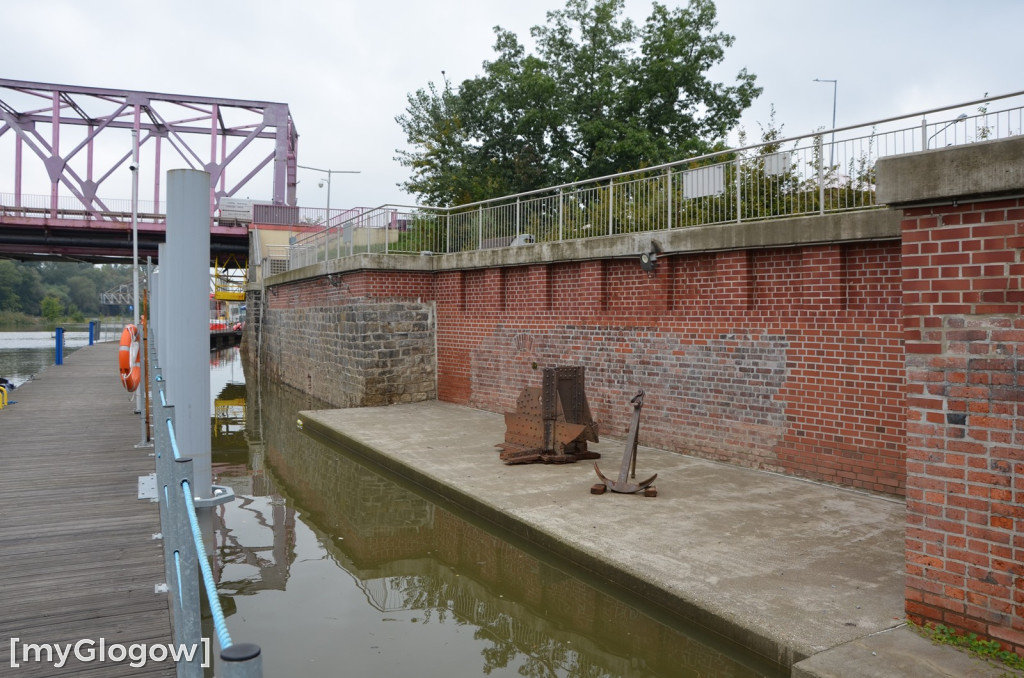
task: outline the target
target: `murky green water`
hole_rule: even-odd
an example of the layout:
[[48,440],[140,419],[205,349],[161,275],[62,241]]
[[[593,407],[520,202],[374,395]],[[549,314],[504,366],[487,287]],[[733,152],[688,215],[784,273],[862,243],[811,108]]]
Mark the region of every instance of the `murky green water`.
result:
[[357,458],[296,429],[296,411],[323,406],[294,391],[267,384],[245,386],[237,349],[211,354],[214,467],[216,482],[234,487],[238,500],[215,510],[216,577],[234,642],[255,642],[263,647],[265,676],[381,676],[402,677],[521,676],[740,677],[772,675],[771,669],[730,650],[711,647],[709,640],[579,577],[568,567],[525,545],[514,544],[475,521],[362,464]]

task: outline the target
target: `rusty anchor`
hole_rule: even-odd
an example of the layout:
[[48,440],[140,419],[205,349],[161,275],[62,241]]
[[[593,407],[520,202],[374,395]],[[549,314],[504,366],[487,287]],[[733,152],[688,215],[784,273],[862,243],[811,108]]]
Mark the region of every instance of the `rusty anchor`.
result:
[[587,441],[598,442],[597,423],[593,421],[584,391],[584,367],[548,367],[543,370],[542,388],[524,387],[518,398],[515,412],[505,413],[506,430],[504,442],[497,446],[501,448],[500,459],[507,464],[541,463],[570,463],[582,459],[600,459],[600,454],[587,450]]
[[601,482],[592,486],[591,493],[596,494],[602,494],[608,489],[620,493],[635,493],[643,491],[644,495],[650,497],[657,496],[657,489],[651,484],[657,477],[657,473],[647,479],[635,484],[628,482],[628,477],[636,478],[635,471],[637,451],[637,443],[640,415],[645,392],[641,389],[630,401],[634,409],[618,478],[614,482],[603,474],[595,461],[594,469]]

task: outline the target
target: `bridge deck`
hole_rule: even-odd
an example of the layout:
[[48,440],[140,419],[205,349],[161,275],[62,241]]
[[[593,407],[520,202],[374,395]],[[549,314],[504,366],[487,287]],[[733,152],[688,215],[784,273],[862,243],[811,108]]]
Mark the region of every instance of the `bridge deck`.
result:
[[[167,595],[154,593],[154,585],[164,580],[161,544],[151,536],[160,531],[158,504],[137,500],[137,478],[155,470],[150,448],[135,449],[140,437],[140,422],[117,376],[117,343],[107,343],[79,349],[66,356],[64,366],[52,366],[10,394],[15,403],[0,411],[0,662],[4,675],[20,676],[84,674],[89,675],[174,675],[173,662],[147,662],[143,668],[130,668],[129,662],[83,663],[71,656],[60,671],[48,663],[22,662],[22,643],[73,643],[85,639],[108,644],[165,644],[172,641]],[[12,646],[20,667],[11,669]]]

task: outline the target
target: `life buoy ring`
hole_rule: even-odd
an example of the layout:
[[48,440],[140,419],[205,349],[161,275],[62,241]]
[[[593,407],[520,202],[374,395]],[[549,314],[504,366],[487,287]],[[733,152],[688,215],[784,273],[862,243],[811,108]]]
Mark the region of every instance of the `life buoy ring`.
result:
[[122,383],[128,392],[133,392],[137,390],[141,377],[140,354],[138,336],[138,331],[135,325],[129,323],[123,331],[120,339],[119,362],[120,376]]

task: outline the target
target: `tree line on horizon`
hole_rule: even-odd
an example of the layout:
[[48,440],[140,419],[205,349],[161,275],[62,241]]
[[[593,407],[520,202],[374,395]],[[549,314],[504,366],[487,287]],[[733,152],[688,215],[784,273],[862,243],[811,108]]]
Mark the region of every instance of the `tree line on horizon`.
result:
[[100,294],[132,281],[132,268],[127,265],[105,264],[96,266],[80,262],[23,262],[8,260],[0,260],[0,314],[11,318],[17,315],[46,318],[52,320],[67,318],[78,320],[101,313]]

